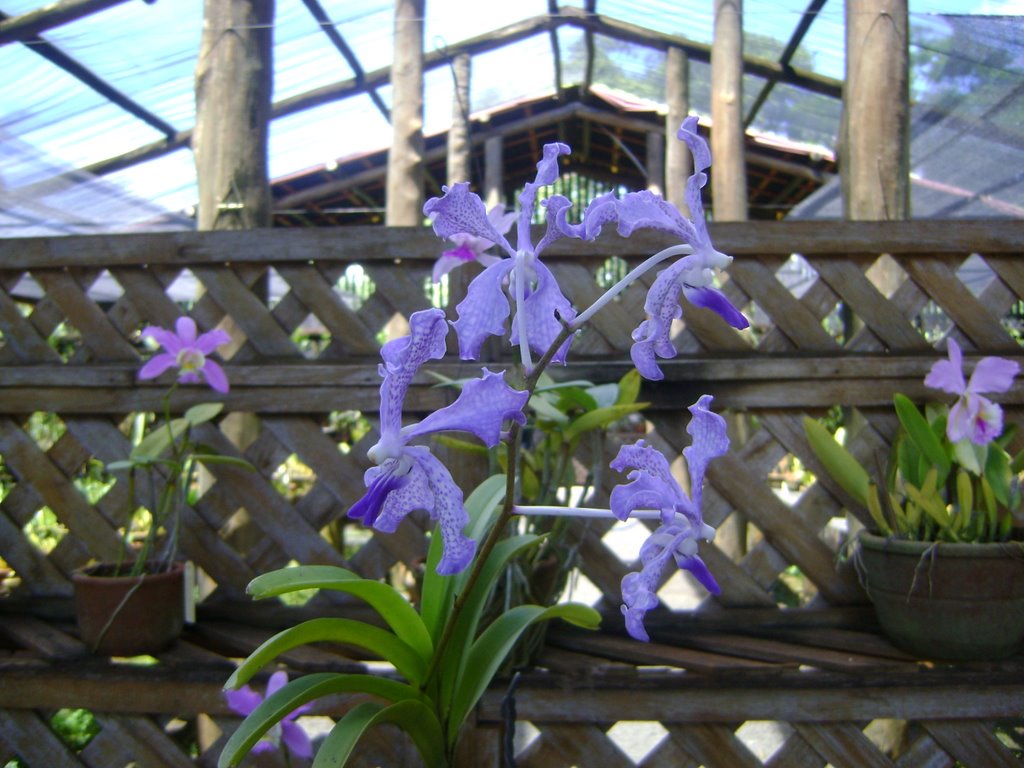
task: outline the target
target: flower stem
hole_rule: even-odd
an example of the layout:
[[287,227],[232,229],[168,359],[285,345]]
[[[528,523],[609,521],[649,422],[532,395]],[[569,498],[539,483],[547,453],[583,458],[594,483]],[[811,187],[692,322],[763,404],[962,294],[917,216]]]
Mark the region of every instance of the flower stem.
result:
[[693,253],[692,246],[680,244],[666,248],[650,257],[636,267],[603,294],[589,307],[577,316],[572,323],[574,330],[580,328],[595,314],[626,288],[658,264],[674,256]]

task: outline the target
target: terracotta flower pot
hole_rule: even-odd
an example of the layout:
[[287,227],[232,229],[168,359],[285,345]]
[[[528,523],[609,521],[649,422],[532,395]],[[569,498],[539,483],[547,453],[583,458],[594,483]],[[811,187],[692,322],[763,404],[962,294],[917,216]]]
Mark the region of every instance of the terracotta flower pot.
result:
[[94,653],[113,656],[131,656],[159,652],[169,647],[181,633],[184,621],[184,564],[176,562],[166,572],[144,573],[140,576],[113,576],[115,565],[107,563],[100,563],[75,572],[72,577],[76,615],[80,637]]
[[857,565],[883,631],[896,645],[923,658],[958,660],[995,660],[1013,655],[1024,647],[1024,542],[990,543],[936,543],[890,539],[862,531],[858,539]]

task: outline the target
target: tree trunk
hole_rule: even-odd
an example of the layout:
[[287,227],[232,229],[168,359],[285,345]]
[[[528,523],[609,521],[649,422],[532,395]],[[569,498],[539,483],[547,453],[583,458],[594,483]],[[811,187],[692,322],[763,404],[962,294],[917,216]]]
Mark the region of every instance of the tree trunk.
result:
[[715,221],[742,221],[748,219],[742,105],[743,44],[742,39],[742,0],[714,0],[714,34],[711,52],[711,110],[712,114],[711,147],[713,162],[711,170],[712,182],[712,213]]
[[423,73],[423,45],[425,0],[395,0],[394,55],[392,70],[392,112],[393,141],[388,157],[386,200],[386,224],[390,226],[416,226],[423,222],[422,206],[424,202]]

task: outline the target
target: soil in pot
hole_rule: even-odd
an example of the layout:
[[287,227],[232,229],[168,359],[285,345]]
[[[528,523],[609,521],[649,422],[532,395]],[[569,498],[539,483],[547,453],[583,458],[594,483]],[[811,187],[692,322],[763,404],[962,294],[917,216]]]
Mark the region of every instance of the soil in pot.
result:
[[895,540],[864,532],[859,535],[858,567],[882,629],[896,645],[922,658],[957,660],[993,660],[1009,657],[1024,648],[1024,543],[1017,541],[983,544],[942,543]]
[[[101,563],[75,572],[72,577],[76,615],[80,637],[94,653],[112,656],[131,656],[156,653],[169,647],[181,633],[184,621],[184,563],[174,563],[169,570],[156,573],[144,573],[140,576],[113,576],[117,571],[115,564]],[[121,566],[121,571],[130,570],[129,564]]]

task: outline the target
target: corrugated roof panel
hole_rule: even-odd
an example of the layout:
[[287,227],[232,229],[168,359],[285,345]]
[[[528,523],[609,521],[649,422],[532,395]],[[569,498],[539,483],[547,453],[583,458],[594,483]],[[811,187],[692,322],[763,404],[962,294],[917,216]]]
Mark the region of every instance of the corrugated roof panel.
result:
[[329,84],[354,77],[354,71],[341,53],[330,40],[301,0],[277,0],[274,27],[274,48],[275,70],[273,100],[278,101]]

